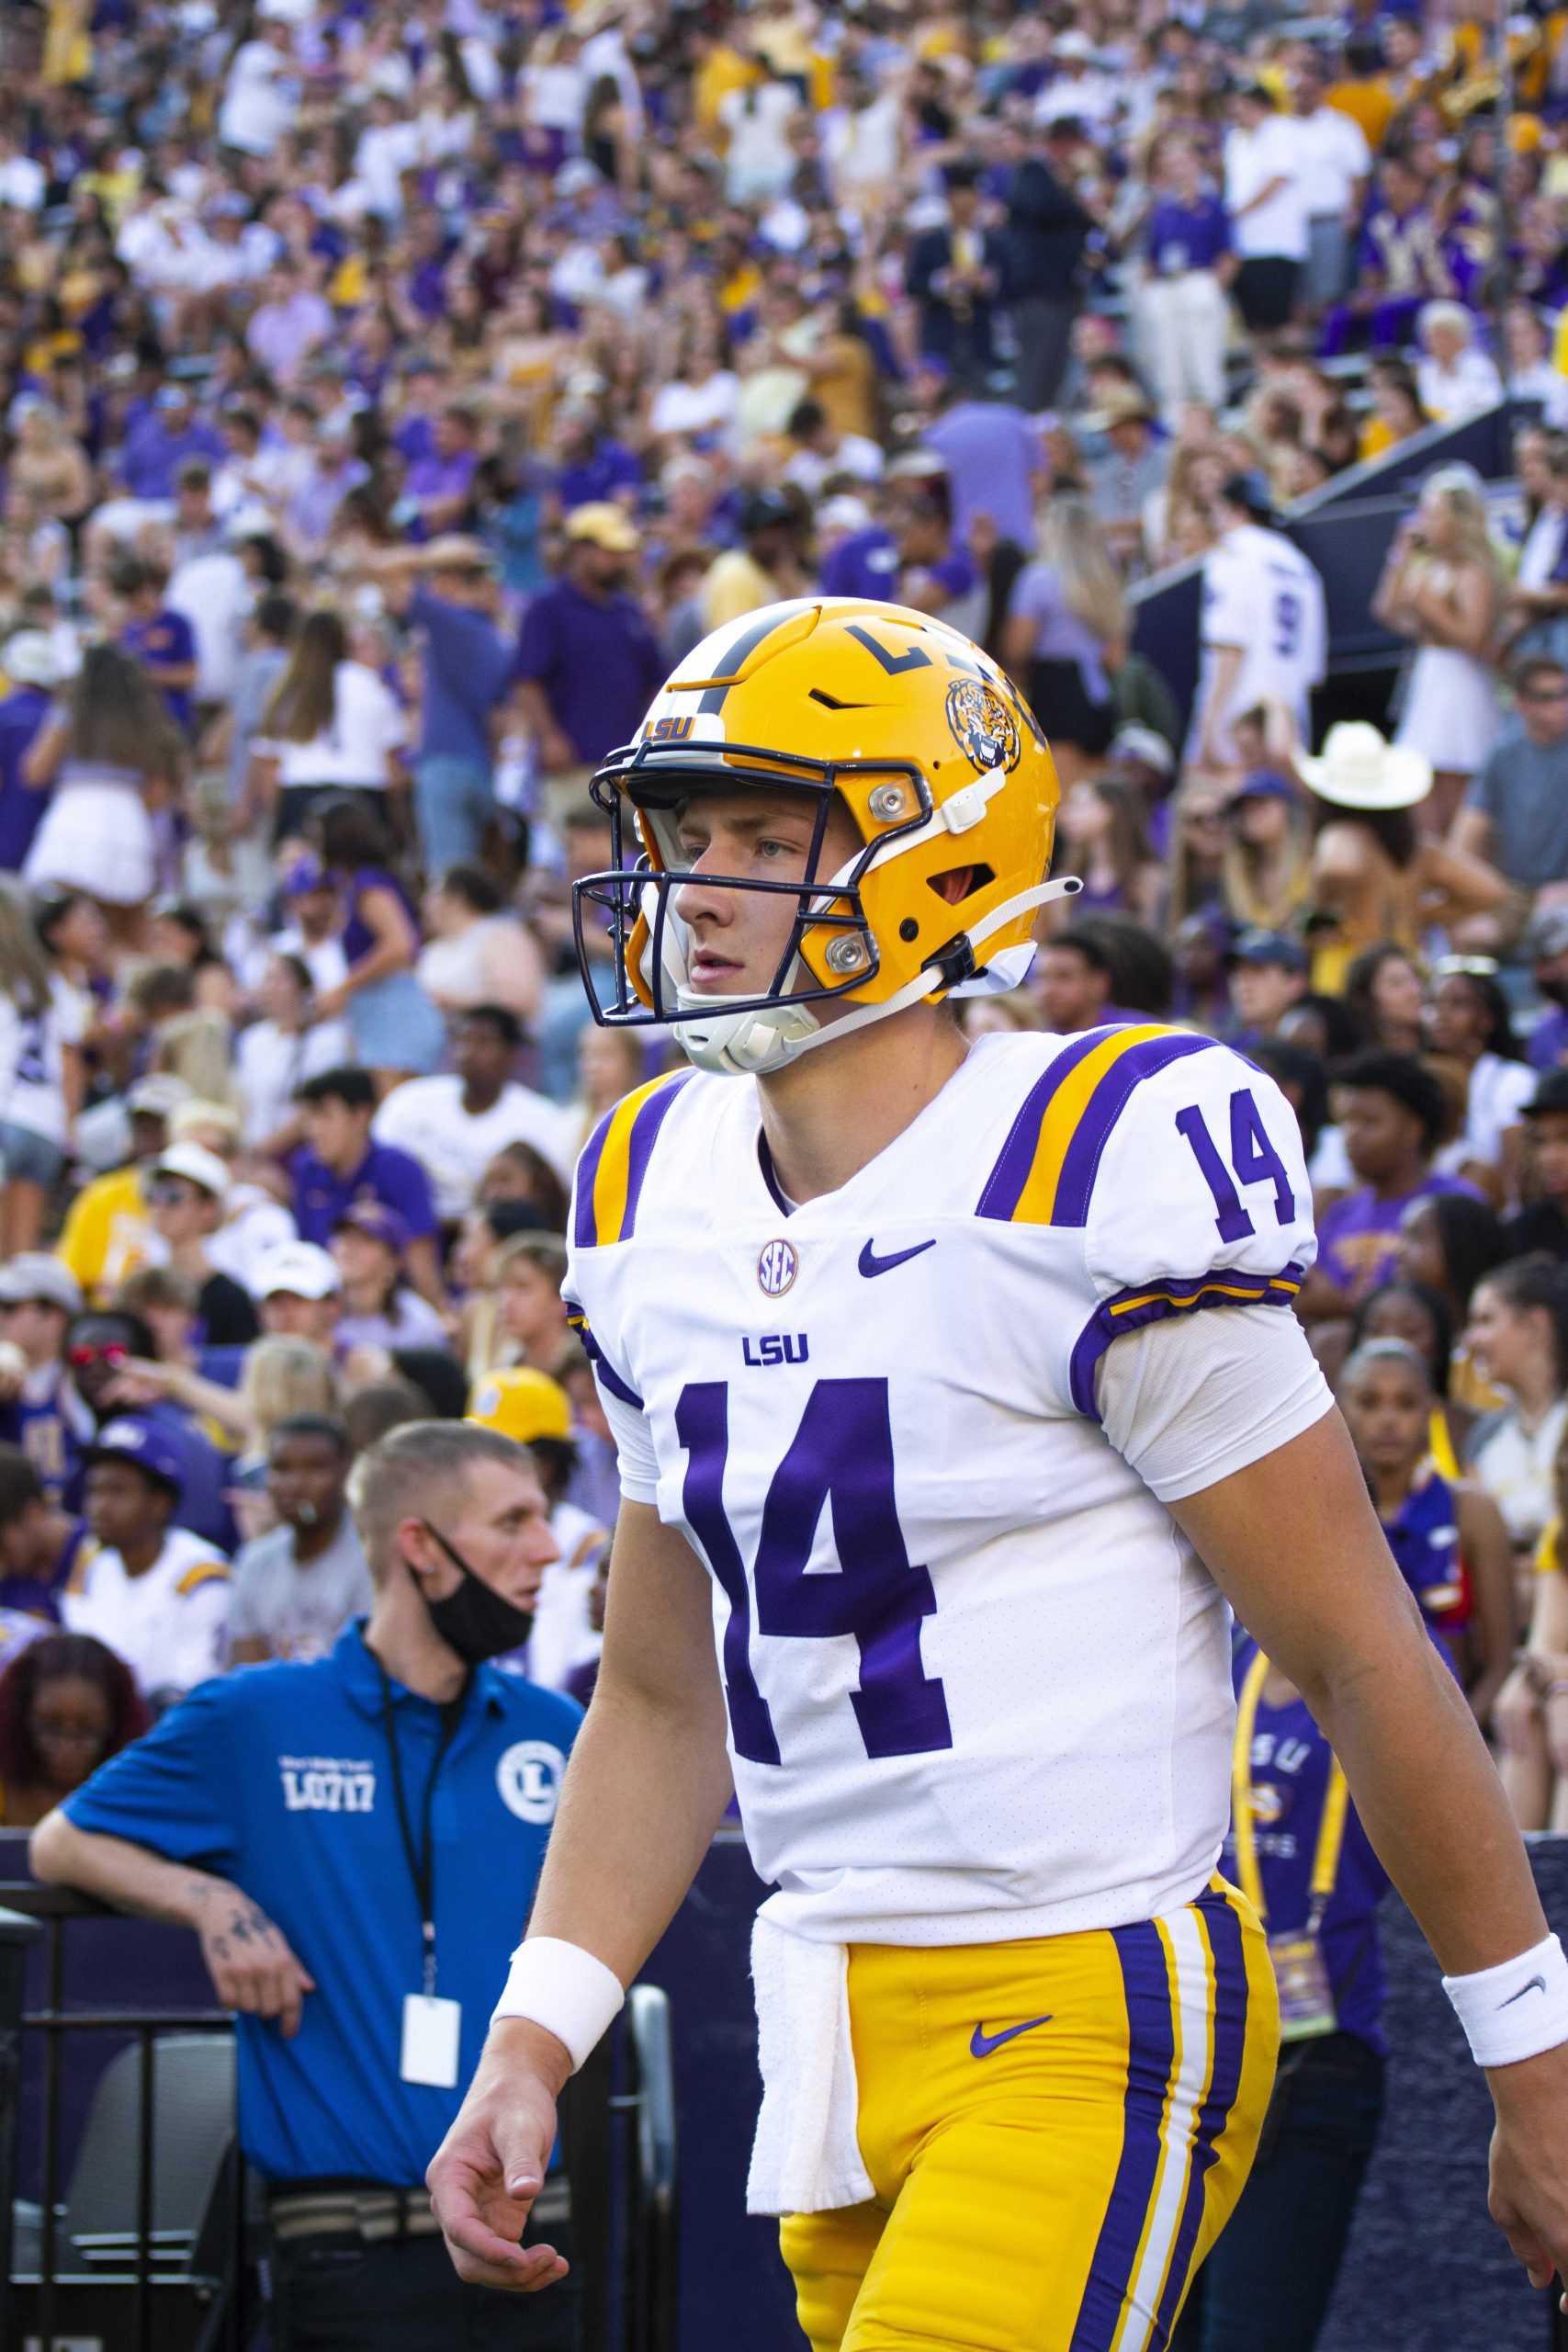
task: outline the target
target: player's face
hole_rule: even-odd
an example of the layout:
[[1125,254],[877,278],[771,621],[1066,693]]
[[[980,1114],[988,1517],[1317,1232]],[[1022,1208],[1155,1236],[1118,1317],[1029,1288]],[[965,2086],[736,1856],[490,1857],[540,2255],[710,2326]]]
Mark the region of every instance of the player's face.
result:
[[346,1457],[324,1436],[296,1434],[277,1439],[271,1451],[268,1470],[268,1492],[281,1521],[306,1532],[334,1521],[341,1511],[348,1463]]
[[1430,1399],[1425,1385],[1414,1369],[1395,1363],[1381,1363],[1364,1368],[1346,1383],[1339,1400],[1359,1457],[1367,1470],[1391,1476],[1412,1471],[1427,1449]]
[[1540,1191],[1548,1197],[1560,1200],[1568,1195],[1568,1114],[1551,1113],[1539,1115],[1529,1123],[1531,1164]]
[[[816,797],[796,792],[760,796],[700,796],[681,812],[677,831],[680,855],[697,876],[674,891],[674,909],[692,932],[691,986],[699,992],[742,997],[767,995],[788,947],[800,903],[792,891],[769,892],[727,889],[707,876],[795,885],[807,879],[818,809]],[[829,808],[817,872],[829,876],[849,863],[862,844],[850,815],[836,801]]]

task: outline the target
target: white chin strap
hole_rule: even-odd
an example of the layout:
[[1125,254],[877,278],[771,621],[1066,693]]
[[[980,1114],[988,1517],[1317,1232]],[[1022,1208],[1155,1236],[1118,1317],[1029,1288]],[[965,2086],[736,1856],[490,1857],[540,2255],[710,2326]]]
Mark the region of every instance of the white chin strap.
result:
[[[711,1073],[760,1076],[774,1072],[807,1051],[891,1016],[932,996],[942,989],[939,977],[927,967],[884,1001],[821,1018],[822,1005],[784,1001],[760,1010],[725,1014],[723,998],[679,986],[675,993],[683,1016],[671,1024],[672,1034],[696,1067]],[[1075,895],[1083,888],[1080,879],[1071,876],[1042,883],[1004,901],[965,934],[972,951],[1022,915],[1057,899]]]

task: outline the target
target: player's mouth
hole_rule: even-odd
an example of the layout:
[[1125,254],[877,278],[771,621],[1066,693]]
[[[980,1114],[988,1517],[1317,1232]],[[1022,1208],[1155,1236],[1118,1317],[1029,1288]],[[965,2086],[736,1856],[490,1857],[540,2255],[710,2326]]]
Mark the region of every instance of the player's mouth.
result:
[[711,949],[698,948],[692,955],[689,966],[690,983],[694,988],[719,991],[733,992],[737,976],[743,974],[745,967],[739,961],[725,957]]

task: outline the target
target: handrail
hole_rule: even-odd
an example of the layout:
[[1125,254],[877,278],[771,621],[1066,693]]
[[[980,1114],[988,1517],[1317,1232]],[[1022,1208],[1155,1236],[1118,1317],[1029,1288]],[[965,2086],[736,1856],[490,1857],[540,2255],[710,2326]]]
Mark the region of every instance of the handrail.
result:
[[[63,2001],[63,1939],[73,1919],[132,1920],[131,1916],[70,1888],[0,1880],[0,2346],[17,2339],[7,2311],[11,2275],[12,2210],[23,2028],[45,2035],[45,2114],[39,2336],[46,2345],[53,2337],[60,2161],[60,2043],[68,2031],[118,2031],[137,2035],[141,2044],[139,2211],[134,2238],[136,2316],[130,2341],[140,2352],[152,2352],[152,2290],[164,2273],[152,2227],[152,2043],[160,2030],[231,2030],[232,2015],[225,2009],[69,2008]],[[677,2337],[677,2141],[669,1998],[660,1988],[639,1984],[629,1994],[620,2054],[626,2087],[610,2096],[608,2065],[594,2090],[620,2140],[621,2170],[631,2208],[620,2241],[622,2352],[675,2352]],[[237,2347],[245,2341],[243,2292],[244,2168],[234,2165],[233,2279],[224,2282],[226,2340]],[[34,2009],[24,2003],[24,1965],[28,1944],[41,1930],[48,1939],[45,1999]],[[608,2186],[608,2165],[603,2180],[584,2179],[584,2200]],[[585,2078],[580,2075],[572,2091],[581,2098]]]

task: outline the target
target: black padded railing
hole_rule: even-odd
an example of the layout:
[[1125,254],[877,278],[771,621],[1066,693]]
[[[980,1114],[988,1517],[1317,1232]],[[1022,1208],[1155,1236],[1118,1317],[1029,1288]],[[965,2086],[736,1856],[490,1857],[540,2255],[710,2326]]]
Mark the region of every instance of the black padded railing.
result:
[[[226,2010],[66,2007],[65,1950],[72,1920],[115,1918],[107,1907],[64,1889],[0,1881],[0,2344],[95,2332],[129,2352],[243,2352],[257,2316],[260,2190],[239,2155],[229,2103],[220,2145],[212,2145],[210,2111],[204,2154],[180,2173],[177,2225],[158,2227],[169,2186],[167,2163],[160,2174],[159,2131],[169,2127],[175,2059],[195,2055],[194,2037],[232,2038],[232,2019]],[[676,2338],[677,2144],[669,2001],[660,1989],[634,1986],[620,2030],[574,2079],[563,2098],[561,2119],[582,2293],[582,2342],[601,2352],[674,2352]],[[69,2037],[110,2034],[126,2045],[101,2076],[111,2115],[95,2150],[110,2191],[97,2196],[92,2228],[73,2227],[75,2201],[62,2177],[62,2088]],[[25,2038],[41,2039],[42,2127],[36,2205],[16,2200]],[[43,1937],[41,2005],[26,2006],[29,1949]],[[194,2067],[209,2100],[220,2061]]]

